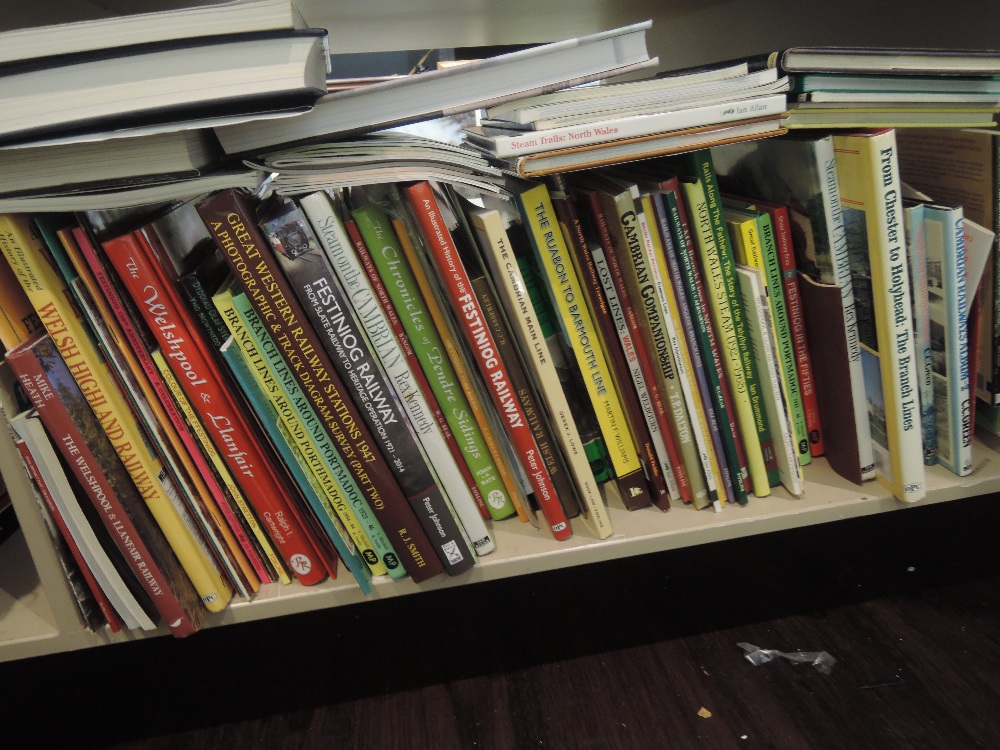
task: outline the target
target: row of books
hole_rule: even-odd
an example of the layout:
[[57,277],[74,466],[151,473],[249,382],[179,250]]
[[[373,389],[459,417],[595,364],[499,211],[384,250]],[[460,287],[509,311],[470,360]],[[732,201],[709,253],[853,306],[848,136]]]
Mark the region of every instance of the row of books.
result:
[[895,130],[766,140],[535,182],[508,180],[498,192],[424,181],[370,185],[262,200],[232,189],[178,205],[63,215],[5,215],[1,246],[25,297],[19,307],[14,286],[4,293],[6,363],[25,398],[8,416],[51,513],[62,518],[87,568],[115,578],[118,602],[144,594],[154,606],[111,605],[120,622],[153,625],[157,614],[179,635],[197,630],[199,606],[215,611],[271,582],[315,584],[344,565],[366,591],[373,577],[460,575],[494,549],[493,524],[532,521],[560,540],[580,531],[604,539],[612,533],[608,505],[634,510],[683,504],[718,511],[784,487],[791,498],[803,493],[803,473],[817,455],[854,482],[878,476],[901,500],[923,497],[925,458],[961,474],[971,471],[965,243],[962,209],[926,201],[903,205]]

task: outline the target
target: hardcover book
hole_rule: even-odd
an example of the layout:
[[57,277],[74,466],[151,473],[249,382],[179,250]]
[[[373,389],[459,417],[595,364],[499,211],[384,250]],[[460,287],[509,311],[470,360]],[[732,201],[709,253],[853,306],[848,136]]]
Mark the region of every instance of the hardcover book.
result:
[[[909,276],[905,254],[904,221],[894,130],[836,134],[834,140],[837,175],[856,293],[861,293],[856,284],[869,273],[875,336],[863,340],[866,375],[866,392],[876,453],[877,478],[902,501],[917,501],[925,495],[923,452]],[[859,332],[864,338],[865,330],[859,314]],[[877,359],[880,382],[875,372],[873,359]]]

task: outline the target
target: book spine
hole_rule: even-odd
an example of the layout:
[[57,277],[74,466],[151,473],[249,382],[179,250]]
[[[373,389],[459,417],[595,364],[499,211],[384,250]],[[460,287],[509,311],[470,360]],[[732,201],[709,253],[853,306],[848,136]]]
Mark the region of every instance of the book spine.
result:
[[907,252],[908,266],[912,296],[912,310],[919,383],[920,406],[925,465],[937,464],[937,429],[936,425],[931,335],[930,306],[927,257],[927,228],[925,224],[925,203],[905,207]]
[[[82,227],[73,226],[58,230],[50,245],[57,241],[75,270],[74,283],[83,286],[77,298],[107,358],[160,458],[184,499],[186,506],[198,521],[198,530],[215,551],[216,556],[241,595],[247,597],[260,588],[260,579],[220,511],[215,497],[211,495],[163,402],[165,389],[157,374],[150,376],[149,352],[139,346],[132,317],[119,308],[120,298],[109,299],[86,257],[86,250],[94,251]],[[169,402],[172,413],[177,416],[176,409]]]
[[251,352],[241,346],[235,333],[220,346],[220,355],[230,367],[236,381],[244,391],[248,402],[260,417],[263,426],[309,506],[315,510],[314,515],[341,560],[354,577],[365,596],[370,594],[372,573],[363,549],[355,545],[348,531],[332,510],[324,510],[323,491],[301,450],[303,426],[295,417],[287,399],[269,397],[265,390],[276,389],[272,374],[260,375],[260,370],[266,370],[258,350]]
[[27,340],[33,334],[43,328],[35,310],[10,266],[4,263],[0,270],[0,343],[6,351]]
[[[318,496],[332,506],[335,515],[348,532],[374,575],[386,574],[395,579],[405,576],[406,572],[391,541],[332,439],[275,342],[243,292],[233,296],[233,305],[237,315],[257,350],[264,357],[268,369],[285,399],[277,399],[283,406],[286,401],[294,407],[294,418],[305,430],[304,436],[296,430],[297,445],[310,464],[309,468],[319,486]],[[329,509],[323,505],[322,511],[329,515]]]
[[727,377],[711,315],[705,283],[700,267],[696,260],[697,252],[691,231],[688,213],[679,181],[672,177],[665,198],[673,234],[678,245],[678,258],[683,270],[682,280],[698,326],[697,331],[704,341],[699,348],[704,359],[706,374],[713,385],[711,393],[719,424],[723,431],[724,449],[734,478],[739,475],[743,493],[750,492],[750,484],[748,464],[737,420],[735,402]]
[[246,523],[248,531],[259,547],[268,575],[266,581],[278,581],[287,585],[291,580],[278,553],[256,515],[205,428],[182,387],[170,368],[161,350],[156,349],[151,352],[151,359],[171,399],[189,427],[203,454]]
[[273,220],[262,222],[265,238],[274,249],[273,256],[324,348],[348,395],[353,401],[384,461],[445,570],[451,576],[469,570],[475,560],[407,416],[344,288],[328,260],[314,239],[291,252],[285,252],[278,234],[288,229],[310,235],[309,224],[297,206]]
[[568,472],[560,448],[555,441],[547,413],[542,407],[535,388],[530,383],[521,361],[522,357],[510,333],[492,285],[482,274],[471,277],[471,286],[484,316],[485,321],[507,370],[510,380],[510,386],[518,399],[539,450],[540,457],[552,483],[555,493],[567,518],[579,517],[581,509],[578,492]]
[[306,316],[255,221],[248,199],[234,190],[225,190],[198,204],[198,211],[234,274],[261,318],[269,328],[286,361],[292,369],[300,386],[310,398],[324,425],[387,533],[407,572],[418,583],[444,571],[442,566],[406,499],[385,466],[385,461],[357,409],[348,396],[315,331],[308,325]]
[[489,554],[494,548],[494,542],[437,425],[437,421],[419,387],[409,363],[395,337],[361,263],[350,244],[345,230],[325,194],[317,193],[301,199],[300,204],[311,222],[331,267],[343,287],[345,294],[367,335],[373,352],[378,358],[399,401],[405,408],[405,418],[412,427],[424,460],[439,479],[443,492],[442,501],[448,508],[448,512],[457,516],[477,555]]
[[943,331],[943,337],[933,342],[935,409],[937,415],[938,461],[959,476],[968,475],[972,469],[970,409],[970,384],[966,308],[966,277],[963,217],[961,208],[928,206],[926,212],[928,263],[939,262],[942,270],[941,286],[934,289],[934,303],[931,307],[931,321]]
[[[650,490],[650,500],[662,510],[669,510],[670,491],[647,419],[652,418],[658,432],[650,396],[643,377],[638,370],[634,348],[630,346],[627,353],[619,338],[618,322],[624,323],[624,315],[619,306],[613,313],[611,300],[606,296],[591,247],[597,252],[597,242],[588,242],[589,226],[585,229],[574,202],[565,191],[565,182],[558,177],[550,180],[550,197],[555,213],[563,227],[564,235],[595,322],[600,343],[606,355],[613,382],[621,400]],[[631,344],[629,335],[625,327],[626,345]]]
[[917,501],[925,495],[923,449],[919,415],[919,398],[911,312],[911,297],[905,257],[904,222],[894,130],[886,130],[876,134],[834,135],[836,166],[841,201],[845,208],[863,212],[871,277],[872,295],[877,336],[879,342],[878,355],[889,465],[882,466],[878,478],[902,501]]
[[[449,303],[428,254],[416,251],[416,243],[422,242],[420,231],[401,203],[400,213],[391,223],[407,263],[413,271],[413,276],[426,304],[427,310],[443,344],[443,349],[436,350],[435,355],[445,352],[455,375],[456,381],[468,404],[470,413],[484,440],[490,456],[505,489],[505,494],[493,496],[497,504],[489,503],[489,513],[494,519],[508,517],[513,510],[522,521],[530,521],[535,525],[541,523],[527,497],[531,492],[523,472],[518,463],[497,412],[490,404],[491,399],[484,383],[476,374],[477,370],[470,347],[464,344],[463,337],[456,315],[449,310]],[[442,362],[436,360],[433,364],[435,372],[440,372]]]
[[495,135],[484,140],[497,157],[510,157],[574,146],[580,146],[696,126],[711,123],[721,123],[747,118],[751,108],[753,117],[776,116],[786,111],[787,103],[784,93],[665,112],[658,114],[625,117],[594,123],[527,132],[515,135]]
[[[333,447],[280,356],[279,352],[244,295],[221,292],[214,295],[213,301],[239,349],[249,377],[254,380],[282,423],[293,448],[304,464],[303,471],[312,478],[308,484],[316,489],[307,493],[302,489],[326,534],[336,546],[342,541],[341,530],[346,530],[373,575],[387,574],[388,570],[383,560],[387,556],[395,560],[394,551],[372,515],[352,478]],[[355,508],[363,508],[365,524],[371,527],[370,532],[365,530]]]
[[806,329],[802,307],[788,208],[780,205],[767,209],[772,221],[782,280],[782,289],[786,305],[805,420],[811,455],[815,457],[825,454],[825,448]]
[[605,538],[611,534],[611,526],[597,482],[590,467],[583,443],[557,370],[519,267],[513,241],[505,231],[499,211],[475,211],[470,216],[470,221],[478,234],[487,266],[500,286],[499,294],[506,303],[508,315],[514,327],[529,370],[534,377],[551,416],[568,468],[581,499],[585,522],[597,538]]
[[695,373],[703,401],[702,407],[722,477],[729,488],[731,500],[741,505],[747,504],[747,490],[744,475],[725,408],[725,402],[718,371],[711,360],[713,354],[703,350],[714,343],[706,330],[709,326],[706,310],[702,309],[700,291],[696,286],[692,275],[693,259],[688,239],[683,233],[683,225],[672,221],[669,206],[678,207],[673,194],[654,193],[650,197],[654,217],[658,225],[662,241],[666,274],[669,278],[691,359],[691,368]]
[[268,462],[245,417],[236,406],[215,363],[207,357],[203,346],[199,346],[199,331],[191,325],[184,307],[178,304],[158,265],[152,260],[138,234],[125,234],[102,243],[105,253],[159,345],[163,357],[199,417],[203,427],[260,520],[285,563],[304,586],[317,583],[326,576],[317,550],[291,508],[289,496],[276,480]]
[[518,194],[517,203],[535,254],[547,280],[547,288],[561,321],[564,338],[569,341],[595,411],[616,478],[616,482],[627,507],[647,505],[651,502],[650,491],[626,415],[592,314],[572,256],[545,185],[540,184]]
[[259,588],[260,582],[270,582],[271,575],[230,506],[229,501],[205,460],[150,357],[149,349],[155,345],[151,338],[142,335],[136,321],[134,308],[127,305],[85,230],[78,225],[58,232],[67,253],[94,300],[98,303],[109,329],[118,341],[121,353],[127,359],[152,413],[156,428],[162,431],[192,485],[201,506],[229,551],[229,556],[238,570],[230,573],[236,582],[245,581],[244,595]]
[[520,404],[510,387],[509,375],[498,353],[496,343],[485,324],[484,315],[474,296],[469,277],[460,259],[448,228],[444,225],[436,199],[428,182],[422,182],[408,187],[404,190],[423,233],[427,249],[444,283],[444,287],[457,313],[463,330],[476,355],[475,360],[508,436],[526,474],[551,531],[556,539],[564,540],[572,536],[572,530],[557,498],[550,478],[541,460],[539,450]]
[[849,363],[852,384],[851,388],[858,440],[859,457],[863,480],[875,479],[875,460],[864,386],[864,373],[861,354],[858,319],[850,265],[850,260],[837,172],[837,165],[832,138],[826,137],[816,141],[816,161],[821,171],[821,203],[828,231],[832,267],[830,271],[831,277],[822,279],[841,288],[847,338]]
[[112,381],[105,365],[70,303],[67,288],[49,261],[42,242],[26,218],[0,215],[0,246],[36,310],[45,328],[58,348],[124,463],[130,476],[206,605],[224,609],[231,596],[228,585],[221,578],[214,561],[206,552],[199,538],[193,534],[181,513],[182,504],[157,457],[151,453],[123,397]]
[[[21,414],[9,420],[10,427],[15,434],[15,445],[19,452],[26,471],[36,490],[39,508],[54,543],[58,546],[61,539],[81,576],[86,588],[111,631],[117,634],[125,625],[124,618],[129,614],[120,615],[116,607],[123,606],[116,595],[114,602],[105,590],[114,591],[109,576],[102,573],[102,569],[93,552],[87,554],[87,541],[82,535],[89,531],[95,545],[100,544],[90,527],[79,524],[74,528],[80,535],[70,529],[64,513],[58,506],[55,498],[16,422]],[[78,584],[72,564],[59,554],[64,573],[80,606],[81,613],[92,628],[96,625],[85,602],[85,595],[77,592]],[[139,623],[129,622],[130,627],[137,627]],[[39,419],[36,413],[31,419]]]
[[763,211],[758,211],[756,219],[758,233],[761,241],[762,259],[769,304],[779,356],[779,364],[789,405],[799,463],[804,467],[812,461],[807,427],[789,315],[784,294],[783,276],[777,249],[775,230],[770,215]]
[[786,394],[784,393],[770,307],[764,279],[759,268],[738,265],[736,269],[739,275],[741,292],[748,318],[747,323],[754,357],[757,362],[763,388],[763,398],[769,421],[777,435],[775,443],[780,481],[794,497],[802,494],[801,469],[788,413]]
[[657,376],[664,392],[671,416],[671,428],[689,478],[693,505],[699,509],[711,506],[718,497],[713,498],[705,476],[693,424],[668,336],[663,308],[653,280],[653,276],[634,201],[622,195],[615,204],[613,199],[608,199],[607,212],[613,212],[621,240],[615,249],[622,268],[630,299],[637,308],[643,340],[657,368]]
[[[32,345],[8,354],[7,360],[23,385],[48,432],[88,499],[99,512],[117,547],[165,623],[176,637],[190,635],[198,630],[203,619],[203,612],[198,604],[199,596],[170,551],[166,540],[148,512],[137,487],[123,469],[116,450],[66,361],[52,338],[45,336]],[[149,545],[160,548],[155,557]],[[228,603],[228,596],[223,596],[223,606]]]
[[[671,417],[668,411],[667,398],[660,385],[656,369],[643,337],[638,315],[630,296],[608,224],[596,191],[582,190],[576,192],[599,238],[591,245],[591,252],[609,307],[619,329],[624,324],[625,338],[619,330],[620,342],[632,368],[637,367],[638,371],[632,378],[641,380],[649,397],[655,423],[648,426],[655,445],[671,498],[687,503],[692,501],[691,482],[676,441],[671,430]],[[642,389],[637,385],[637,391],[642,399]],[[618,321],[619,312],[623,320]]]

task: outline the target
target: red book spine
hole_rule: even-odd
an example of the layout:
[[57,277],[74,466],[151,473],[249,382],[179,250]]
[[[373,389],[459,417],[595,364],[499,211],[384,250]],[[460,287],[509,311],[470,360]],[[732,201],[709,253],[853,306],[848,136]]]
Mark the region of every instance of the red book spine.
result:
[[477,365],[503,422],[507,434],[521,462],[542,511],[556,540],[564,540],[572,536],[572,531],[544,464],[530,426],[512,388],[506,368],[498,355],[499,350],[486,324],[484,315],[476,299],[469,276],[463,265],[449,230],[442,222],[438,204],[428,182],[420,182],[404,189],[424,237],[428,249],[464,332],[474,352]]
[[254,308],[270,330],[282,354],[303,390],[309,397],[324,426],[365,496],[409,575],[418,582],[443,572],[443,566],[409,504],[385,463],[384,458],[325,350],[257,223],[248,199],[234,190],[225,190],[201,202],[197,208],[202,219]]
[[67,526],[52,497],[51,492],[38,469],[33,456],[23,441],[18,440],[16,444],[26,469],[37,489],[60,535],[64,541],[78,567],[87,586],[106,621],[110,630],[114,633],[120,632],[124,624],[108,598],[98,583]]
[[798,371],[811,455],[818,456],[824,455],[825,449],[823,434],[821,427],[819,408],[808,345],[806,328],[798,280],[794,249],[791,232],[790,219],[787,207],[782,205],[766,206],[762,205],[771,215],[774,224],[784,289],[785,298],[792,329],[792,338]]
[[205,347],[198,330],[191,322],[185,308],[177,302],[159,267],[147,254],[137,233],[128,233],[103,243],[104,250],[160,346],[174,373],[234,476],[242,487],[282,558],[304,585],[316,584],[325,578],[326,570],[315,546],[292,510],[287,493],[277,481],[262,450],[252,436],[250,426],[223,385],[224,381],[213,361],[204,355]]
[[132,317],[88,235],[82,227],[74,227],[72,233],[81,256],[88,266],[106,301],[119,322],[121,330],[128,341],[148,381],[155,392],[175,432],[180,439],[215,502],[215,504],[259,578],[264,582],[272,581],[273,577],[261,559],[227,499],[172,398],[146,348],[146,343],[132,324]]
[[[174,555],[135,486],[124,471],[108,475],[121,465],[116,449],[107,438],[94,413],[50,337],[44,335],[8,352],[7,360],[24,387],[53,443],[62,454],[90,502],[94,505],[118,549],[153,603],[164,622],[176,637],[188,636],[199,629],[204,613],[197,593]],[[161,553],[154,557],[150,546],[155,546]]]
[[490,521],[491,516],[479,489],[436,397],[427,380],[417,355],[403,327],[396,310],[391,301],[355,222],[345,220],[344,225],[349,237],[402,351],[408,362],[415,379],[429,407],[434,413],[436,421],[442,434],[484,520]]

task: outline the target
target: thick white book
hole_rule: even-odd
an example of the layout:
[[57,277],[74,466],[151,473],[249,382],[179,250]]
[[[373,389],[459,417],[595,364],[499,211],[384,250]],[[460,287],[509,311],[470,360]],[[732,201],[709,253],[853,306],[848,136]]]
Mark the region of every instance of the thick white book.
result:
[[509,157],[577,146],[581,146],[717,123],[722,123],[758,117],[776,116],[787,111],[787,97],[783,94],[772,95],[725,101],[707,105],[619,118],[596,120],[590,123],[543,130],[524,131],[495,128],[468,128],[465,135],[469,141],[488,150],[498,157]]
[[26,61],[5,68],[0,78],[0,104],[5,114],[0,123],[0,141],[8,143],[40,139],[68,132],[99,132],[125,126],[211,116],[227,117],[282,106],[292,108],[313,104],[325,91],[329,54],[326,29],[293,29],[160,42],[156,44]]
[[[113,10],[113,3],[48,3],[45,12],[46,24],[0,31],[0,63],[158,42],[175,39],[200,37],[296,27],[303,23],[290,0],[228,0],[218,3],[207,0],[200,5],[126,14]],[[96,12],[102,15],[82,18],[83,13],[92,14]]]

